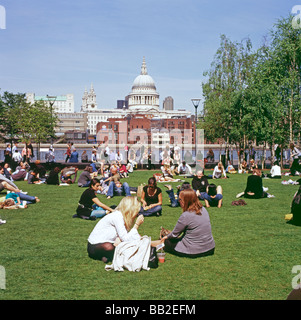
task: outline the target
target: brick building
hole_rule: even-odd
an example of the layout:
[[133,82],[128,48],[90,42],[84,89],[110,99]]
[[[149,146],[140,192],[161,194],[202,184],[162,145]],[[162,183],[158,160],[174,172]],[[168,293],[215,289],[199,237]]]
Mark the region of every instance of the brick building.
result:
[[194,139],[195,132],[194,122],[191,118],[183,117],[179,117],[168,119],[162,119],[154,118],[144,115],[129,115],[122,119],[110,118],[104,122],[98,122],[96,127],[97,134],[96,139],[98,143],[100,142],[107,141],[113,144],[134,144],[139,140],[141,143],[150,145],[151,144],[195,144],[195,137]]

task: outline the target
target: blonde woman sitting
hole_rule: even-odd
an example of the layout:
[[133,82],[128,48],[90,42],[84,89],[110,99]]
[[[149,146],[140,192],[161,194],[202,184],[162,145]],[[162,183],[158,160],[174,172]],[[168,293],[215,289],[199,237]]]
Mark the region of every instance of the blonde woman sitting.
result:
[[[139,240],[141,237],[138,232],[139,227],[144,221],[144,215],[138,215],[141,205],[137,197],[128,196],[123,198],[115,210],[111,213],[107,215],[98,222],[92,231],[88,239],[88,245],[87,249],[89,257],[95,260],[100,260],[106,263],[113,260],[115,248],[122,242]],[[154,246],[158,245],[161,241],[154,241],[150,244]]]
[[237,173],[237,172],[233,166],[230,160],[228,164],[228,165],[225,171],[226,171],[226,173],[234,174]]
[[239,174],[246,173],[247,173],[247,162],[244,160],[243,162],[239,164],[238,174],[239,172]]
[[215,166],[212,177],[213,179],[226,178],[227,178],[225,170],[223,165],[222,162],[219,162],[217,166]]

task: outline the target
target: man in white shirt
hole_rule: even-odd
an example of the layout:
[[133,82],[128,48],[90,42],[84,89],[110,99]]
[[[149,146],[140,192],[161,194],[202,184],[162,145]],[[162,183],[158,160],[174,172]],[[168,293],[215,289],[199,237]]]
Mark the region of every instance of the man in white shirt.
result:
[[17,164],[19,164],[21,162],[22,158],[22,157],[19,151],[17,150],[19,149],[15,149],[12,156],[13,161]]
[[177,170],[179,174],[180,175],[184,175],[188,177],[192,175],[192,171],[191,167],[187,164],[186,165],[186,161],[183,161],[179,166]]

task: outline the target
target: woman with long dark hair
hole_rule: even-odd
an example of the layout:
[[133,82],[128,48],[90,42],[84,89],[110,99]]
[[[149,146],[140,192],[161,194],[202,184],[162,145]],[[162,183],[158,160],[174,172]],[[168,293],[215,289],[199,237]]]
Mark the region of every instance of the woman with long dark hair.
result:
[[148,185],[144,187],[142,192],[141,199],[142,206],[139,214],[143,214],[144,216],[157,215],[157,216],[161,215],[162,209],[162,191],[158,186],[157,188],[156,180],[154,177],[150,177],[148,181]]
[[107,214],[113,211],[113,209],[104,204],[98,199],[96,194],[97,192],[100,188],[100,183],[99,179],[95,178],[93,178],[90,183],[90,187],[85,190],[82,194],[80,198],[76,212],[78,217],[88,217],[86,218],[94,217],[94,219],[99,218],[101,218]]

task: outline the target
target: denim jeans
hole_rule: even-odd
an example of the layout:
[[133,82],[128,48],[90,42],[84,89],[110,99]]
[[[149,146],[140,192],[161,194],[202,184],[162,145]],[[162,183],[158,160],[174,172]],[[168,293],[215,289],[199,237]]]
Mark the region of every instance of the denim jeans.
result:
[[98,172],[98,170],[95,163],[92,162],[90,165],[92,168],[93,173],[94,172]]
[[22,193],[17,193],[19,196],[21,201],[24,200],[22,201],[27,201],[28,204],[31,204],[36,203],[36,198],[34,196],[30,196]]
[[85,187],[83,188],[88,187],[89,187],[91,183],[91,181],[87,182],[86,184],[82,185],[79,186],[81,187]]
[[92,211],[90,216],[95,216],[97,218],[101,218],[105,216],[106,214],[106,210],[100,207],[95,204],[93,204],[92,209],[93,207],[93,211]]
[[114,195],[119,196],[123,195],[126,196],[131,196],[130,189],[130,188],[127,182],[124,182],[121,187],[117,187],[113,180],[111,181],[109,185],[108,191],[107,192],[107,196],[113,197]]
[[171,202],[171,207],[176,207],[180,206],[179,202],[176,198],[175,200],[175,197],[173,189],[169,190],[166,191],[168,195]]
[[[200,192],[199,197],[198,195],[199,200],[205,200],[205,198],[206,192]],[[197,190],[193,190],[196,192],[197,192]]]
[[162,206],[160,205],[158,205],[154,207],[147,210],[144,210],[142,206],[139,212],[139,214],[142,214],[143,216],[160,215],[161,215],[162,210]]
[[204,193],[204,200],[207,200],[208,201],[210,206],[217,206],[219,201],[220,200],[224,197],[223,196],[222,194],[216,194],[215,198],[213,198],[206,193]]

